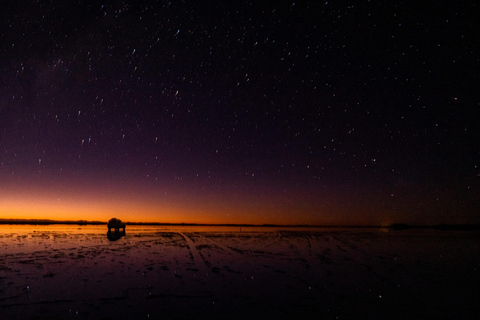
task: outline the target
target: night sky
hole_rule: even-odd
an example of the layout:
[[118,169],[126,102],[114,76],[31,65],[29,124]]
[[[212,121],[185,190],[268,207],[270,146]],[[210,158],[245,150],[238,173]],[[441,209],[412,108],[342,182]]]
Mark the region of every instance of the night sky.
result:
[[280,2],[270,5],[260,1],[76,1],[1,1],[0,16],[0,218],[28,218],[106,220],[114,216],[126,221],[190,222],[195,223],[250,223],[380,225],[395,223],[437,224],[442,223],[480,223],[480,136],[478,110],[480,106],[480,53],[475,2],[437,1],[376,1]]

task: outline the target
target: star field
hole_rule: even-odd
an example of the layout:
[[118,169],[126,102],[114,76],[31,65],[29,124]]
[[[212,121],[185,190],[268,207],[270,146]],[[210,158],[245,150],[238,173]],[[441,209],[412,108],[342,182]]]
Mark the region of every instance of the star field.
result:
[[[88,213],[92,205],[103,219],[122,206],[127,221],[326,224],[441,223],[478,223],[479,160],[478,95],[479,52],[473,14],[477,8],[474,3],[457,4],[452,2],[391,3],[379,1],[291,2],[268,4],[245,1],[229,3],[210,1],[97,1],[51,2],[18,1],[1,4],[0,43],[0,217],[38,217],[36,206],[18,210],[18,201],[41,203],[47,216],[50,208],[66,219],[95,219]],[[90,208],[72,215],[68,207],[79,202]]]

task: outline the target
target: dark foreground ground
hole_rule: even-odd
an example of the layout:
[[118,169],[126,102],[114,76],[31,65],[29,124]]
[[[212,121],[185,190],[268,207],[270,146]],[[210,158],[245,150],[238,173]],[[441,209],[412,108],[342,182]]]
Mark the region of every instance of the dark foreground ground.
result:
[[294,230],[201,231],[148,229],[127,231],[126,236],[116,241],[108,241],[105,230],[84,228],[78,230],[57,228],[21,231],[4,227],[0,231],[0,319],[369,319],[478,319],[480,315],[480,233],[467,231],[354,229]]

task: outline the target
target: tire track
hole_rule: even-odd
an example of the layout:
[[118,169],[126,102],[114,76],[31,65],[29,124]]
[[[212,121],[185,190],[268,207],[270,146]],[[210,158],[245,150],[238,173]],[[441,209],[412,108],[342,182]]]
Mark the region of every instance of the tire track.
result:
[[229,254],[237,255],[241,256],[242,254],[239,252],[231,248],[212,239],[206,237],[198,233],[195,233],[196,236],[204,240],[204,242],[213,244],[214,245]]
[[196,245],[194,241],[189,237],[183,233],[179,232],[178,232],[185,240],[188,246],[193,257],[194,264],[197,269],[198,269],[200,274],[207,276],[208,276],[209,270],[204,260],[196,248]]

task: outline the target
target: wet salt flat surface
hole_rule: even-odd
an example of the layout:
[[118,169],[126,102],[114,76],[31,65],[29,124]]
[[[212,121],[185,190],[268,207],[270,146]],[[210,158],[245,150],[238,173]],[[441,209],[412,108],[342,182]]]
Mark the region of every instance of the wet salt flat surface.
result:
[[127,226],[127,235],[114,243],[106,238],[106,226],[57,226],[0,226],[0,319],[293,319],[477,319],[480,312],[480,238],[477,232],[462,231],[362,229],[335,228],[313,229],[247,228],[229,227],[218,228],[192,227],[178,228]]

